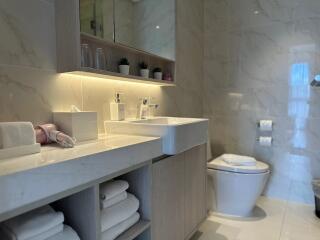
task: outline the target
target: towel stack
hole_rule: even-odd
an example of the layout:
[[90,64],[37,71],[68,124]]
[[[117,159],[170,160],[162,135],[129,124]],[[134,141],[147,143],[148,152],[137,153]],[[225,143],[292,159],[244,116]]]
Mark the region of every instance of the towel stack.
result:
[[42,207],[8,220],[0,224],[0,239],[3,240],[80,240],[80,239],[73,229],[68,226],[63,224],[64,220],[64,215],[60,212],[55,212],[49,205]]
[[256,159],[248,156],[237,155],[233,154],[223,154],[221,157],[223,161],[230,165],[237,166],[256,166],[257,162]]
[[117,238],[120,234],[124,232],[136,223],[140,219],[140,215],[137,211],[139,207],[139,201],[135,196],[131,194],[126,191],[129,187],[128,182],[120,180],[113,181],[107,182],[101,185],[100,190],[100,203],[102,211],[101,214],[101,227],[102,233],[101,240],[112,240]]

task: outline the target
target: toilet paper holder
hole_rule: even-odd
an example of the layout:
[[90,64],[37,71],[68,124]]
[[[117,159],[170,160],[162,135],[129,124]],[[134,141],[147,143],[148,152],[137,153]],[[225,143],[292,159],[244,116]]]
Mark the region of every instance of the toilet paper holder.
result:
[[[257,127],[260,128],[260,121],[257,122]],[[275,125],[275,124],[272,120],[272,127],[276,126]]]
[[274,143],[274,141],[273,137],[269,136],[259,136],[261,137],[257,138],[257,141],[261,147],[272,147]]
[[[273,137],[269,137],[271,138],[271,143],[275,142],[274,141],[274,138]],[[257,137],[256,140],[258,143],[260,141],[260,137]]]
[[259,130],[262,132],[272,132],[274,128],[274,124],[273,120],[260,120],[257,125]]

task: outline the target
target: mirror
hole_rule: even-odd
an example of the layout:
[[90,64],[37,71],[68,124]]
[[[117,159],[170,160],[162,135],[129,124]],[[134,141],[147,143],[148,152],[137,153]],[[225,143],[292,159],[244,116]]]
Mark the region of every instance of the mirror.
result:
[[175,0],[115,0],[115,38],[116,42],[163,57],[174,60],[175,58]]
[[81,32],[111,41],[114,41],[114,0],[80,0],[80,27]]
[[137,49],[169,59],[175,60],[175,31],[176,19],[175,15],[176,9],[176,5],[175,0],[80,0],[80,10],[81,32],[96,36],[103,39],[113,41]]

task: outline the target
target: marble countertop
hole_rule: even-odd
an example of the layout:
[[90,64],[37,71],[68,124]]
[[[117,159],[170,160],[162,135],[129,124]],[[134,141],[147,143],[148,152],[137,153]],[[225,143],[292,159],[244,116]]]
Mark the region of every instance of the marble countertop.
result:
[[20,157],[3,160],[0,161],[0,221],[21,213],[27,210],[50,202],[109,179],[142,165],[147,164],[156,158],[162,155],[162,143],[161,138],[129,135],[109,135],[100,137],[96,140],[77,144],[74,148],[67,149],[63,149],[55,145],[43,147],[41,153]]
[[[127,147],[132,145],[141,144],[152,141],[158,141],[161,139],[157,137],[151,137],[131,135],[101,135],[97,140],[78,143],[74,148],[62,148],[55,144],[53,144],[41,147],[41,153],[29,155],[13,158],[0,160],[0,177],[6,175],[41,167],[79,158],[87,156]],[[159,156],[159,149],[156,153],[157,157]]]

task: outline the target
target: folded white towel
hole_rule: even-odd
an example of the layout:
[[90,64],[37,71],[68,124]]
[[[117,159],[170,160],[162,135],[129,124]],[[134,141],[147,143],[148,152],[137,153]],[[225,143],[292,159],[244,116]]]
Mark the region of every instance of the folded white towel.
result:
[[63,225],[61,222],[60,224],[54,227],[49,230],[38,235],[34,237],[29,238],[28,240],[46,240],[51,237],[62,232],[63,230]]
[[248,156],[244,156],[231,154],[224,154],[221,156],[222,160],[231,165],[238,166],[255,166],[257,161],[253,158]]
[[28,145],[34,145],[36,142],[35,132],[33,126],[31,122],[0,122],[0,149],[10,148],[19,146]]
[[114,226],[127,219],[127,218],[131,216],[138,210],[139,206],[139,201],[136,197],[129,193],[128,194],[128,198],[124,200],[119,203],[108,208],[102,210],[101,215],[101,228],[102,232],[103,232]]
[[121,193],[108,200],[100,200],[101,209],[107,208],[112,206],[126,199],[127,197],[127,192],[125,191]]
[[64,215],[60,212],[56,212],[49,206],[46,206],[39,208],[16,217],[8,220],[2,223],[1,226],[8,235],[10,235],[10,239],[15,240],[26,240],[33,239],[35,237],[52,229],[60,224],[64,222]]
[[100,196],[101,200],[108,200],[125,191],[129,188],[129,186],[128,182],[121,180],[114,180],[116,181],[111,181],[104,183],[100,185]]
[[139,213],[137,212],[132,215],[132,216],[125,220],[113,227],[102,233],[101,238],[101,240],[113,240],[115,239],[124,232],[132,226],[139,221],[140,217]]
[[[27,239],[28,240],[47,240],[48,238],[53,236],[63,231],[63,225],[62,223],[40,234]],[[0,227],[0,239],[3,240],[19,240],[19,238],[17,238],[4,227]]]
[[67,225],[64,225],[63,230],[63,231],[51,237],[46,239],[47,240],[80,240],[80,239],[78,235],[72,228]]

